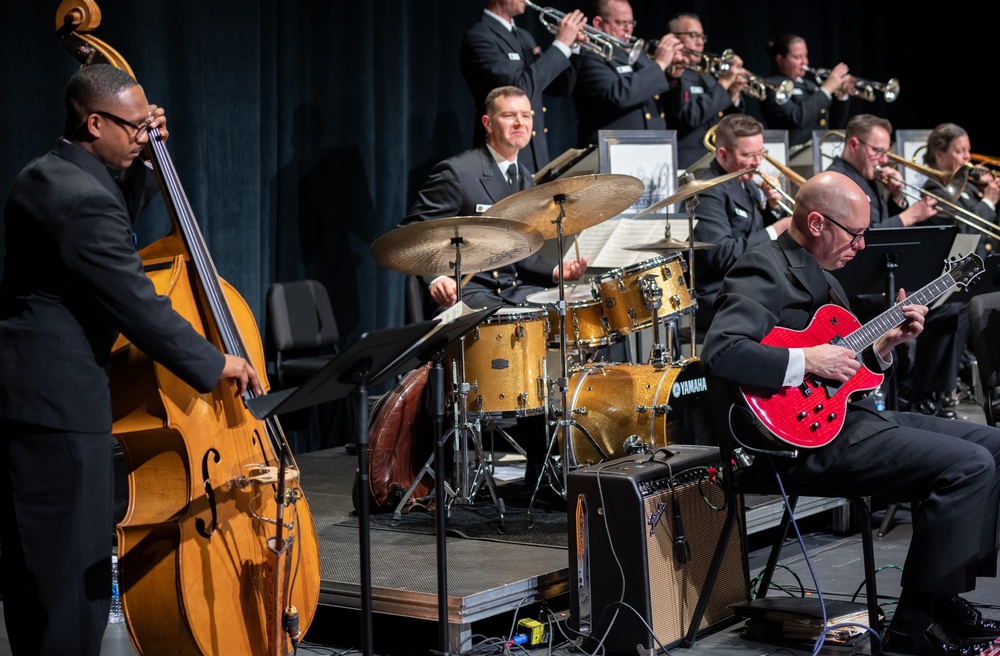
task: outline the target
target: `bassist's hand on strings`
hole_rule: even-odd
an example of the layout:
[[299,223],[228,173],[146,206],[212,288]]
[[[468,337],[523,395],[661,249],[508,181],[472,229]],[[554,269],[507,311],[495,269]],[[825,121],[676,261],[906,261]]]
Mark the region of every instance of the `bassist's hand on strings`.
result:
[[263,393],[257,374],[251,365],[244,359],[237,356],[226,354],[226,359],[224,367],[220,376],[220,381],[228,381],[234,384],[237,389],[235,394],[236,398],[242,396],[248,388],[259,395]]
[[[889,331],[875,343],[875,347],[880,356],[887,362],[891,361],[891,352],[897,345],[915,338],[923,331],[925,318],[928,311],[928,306],[909,303],[900,307],[905,320],[898,326]],[[897,293],[896,302],[902,302],[906,297],[905,290],[901,288]]]

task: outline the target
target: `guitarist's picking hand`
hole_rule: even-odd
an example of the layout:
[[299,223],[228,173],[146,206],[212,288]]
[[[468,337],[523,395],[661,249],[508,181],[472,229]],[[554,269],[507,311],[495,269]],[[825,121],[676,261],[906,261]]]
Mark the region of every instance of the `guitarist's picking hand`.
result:
[[[892,350],[899,344],[915,338],[922,332],[926,315],[928,311],[928,306],[910,303],[900,306],[905,320],[900,325],[887,332],[875,345],[879,353],[883,358],[888,360]],[[903,301],[906,297],[905,290],[901,288],[897,295],[897,303]]]
[[846,382],[860,369],[861,365],[853,351],[845,347],[828,344],[823,344],[812,347],[804,348],[803,352],[805,359],[805,371],[819,376],[823,378],[840,382]]

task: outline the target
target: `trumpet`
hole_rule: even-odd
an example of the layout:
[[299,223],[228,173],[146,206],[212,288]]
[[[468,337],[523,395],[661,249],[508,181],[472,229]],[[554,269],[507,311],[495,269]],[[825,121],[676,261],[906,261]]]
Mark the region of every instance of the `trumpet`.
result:
[[[884,84],[856,77],[852,86],[848,89],[848,93],[872,103],[876,98],[876,92],[881,92],[886,103],[891,103],[898,97],[900,90],[900,84],[897,78],[892,78]],[[817,84],[822,85],[830,74],[830,70],[825,68],[814,68],[807,66],[803,66],[804,71],[814,76]]]
[[[766,153],[763,158],[778,170],[784,176],[800,187],[805,183],[806,179],[795,171],[774,159]],[[784,198],[787,203],[792,207],[794,206],[794,198],[782,189],[778,180],[771,176],[763,172],[755,171],[763,180],[768,185],[775,188]],[[710,151],[714,153],[716,151],[715,140],[717,124],[712,126],[707,130],[703,140],[703,145]],[[790,207],[784,204],[780,204],[783,210],[791,215]]]
[[744,71],[744,76],[748,82],[742,92],[750,97],[760,101],[766,100],[768,91],[774,92],[776,105],[784,105],[789,101],[794,90],[794,82],[788,78],[778,85],[775,85],[765,79],[753,74],[748,71]]
[[[629,52],[632,43],[623,41],[589,25],[584,25],[583,29],[587,40],[580,43],[581,48],[588,50],[602,57],[607,61],[612,61],[614,54],[614,50],[616,46]],[[557,34],[559,22],[567,13],[549,7],[542,7],[530,1],[526,0],[526,5],[539,12],[539,20],[551,34]]]

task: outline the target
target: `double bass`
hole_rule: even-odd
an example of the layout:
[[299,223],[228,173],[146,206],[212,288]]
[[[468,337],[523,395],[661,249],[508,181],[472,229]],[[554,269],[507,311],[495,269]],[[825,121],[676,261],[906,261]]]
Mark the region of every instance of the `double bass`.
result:
[[[256,419],[226,383],[202,395],[121,337],[112,352],[111,388],[114,416],[113,433],[123,449],[130,496],[124,518],[117,525],[119,581],[125,618],[132,643],[138,654],[226,654],[283,656],[292,653],[313,619],[319,601],[319,542],[296,466],[277,418]],[[156,129],[151,129],[148,147],[172,224],[169,234],[139,251],[146,271],[159,294],[169,297],[173,308],[222,351],[249,360],[267,390],[263,350],[256,322],[243,297],[218,274],[168,152]],[[56,26],[61,41],[83,66],[104,62],[135,74],[112,47],[87,34],[100,24],[101,14],[94,0],[63,0],[57,11]]]

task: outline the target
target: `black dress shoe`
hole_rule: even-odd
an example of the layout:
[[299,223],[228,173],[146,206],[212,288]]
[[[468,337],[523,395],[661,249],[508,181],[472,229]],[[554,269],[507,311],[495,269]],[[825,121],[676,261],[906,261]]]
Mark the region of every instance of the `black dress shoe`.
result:
[[956,596],[943,604],[934,617],[939,622],[953,635],[967,641],[986,640],[992,641],[1000,638],[1000,621],[985,618],[975,606],[960,596]]
[[979,656],[989,645],[989,641],[966,643],[949,635],[942,626],[937,623],[932,623],[922,633],[914,634],[897,633],[890,628],[885,633],[883,640],[883,653],[887,655],[926,656]]
[[927,415],[940,417],[948,419],[955,419],[957,415],[954,411],[943,407],[936,401],[932,399],[925,399],[913,404],[912,409],[917,412]]

